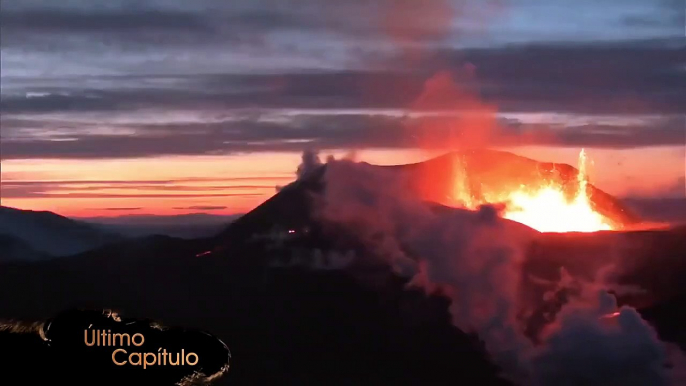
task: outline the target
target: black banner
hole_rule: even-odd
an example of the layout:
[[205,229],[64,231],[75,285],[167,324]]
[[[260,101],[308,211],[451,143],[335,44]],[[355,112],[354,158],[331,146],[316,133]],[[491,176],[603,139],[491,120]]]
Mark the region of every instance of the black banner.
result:
[[221,340],[204,331],[175,327],[167,327],[153,320],[125,318],[111,310],[68,310],[42,323],[7,322],[0,325],[0,342],[2,349],[0,368],[4,377],[12,373],[30,384],[41,384],[49,382],[63,381],[67,384],[100,385],[185,385],[206,384],[221,377],[229,370],[230,350]]

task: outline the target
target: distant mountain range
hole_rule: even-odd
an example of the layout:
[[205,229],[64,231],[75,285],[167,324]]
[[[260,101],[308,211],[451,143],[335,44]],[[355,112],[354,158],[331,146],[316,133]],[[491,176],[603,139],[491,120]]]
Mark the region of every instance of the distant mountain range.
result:
[[93,225],[67,218],[51,212],[24,210],[2,206],[0,210],[0,260],[12,260],[17,258],[30,260],[73,255],[108,244],[114,243],[122,240],[123,236],[114,232],[105,231]]
[[0,262],[17,260],[32,261],[74,255],[115,243],[120,243],[130,238],[141,238],[157,235],[188,239],[214,236],[238,216],[224,216],[199,213],[173,216],[153,216],[139,215],[112,217],[78,218],[68,218],[51,212],[24,210],[2,206],[0,210]]
[[636,198],[629,197],[622,200],[625,204],[646,221],[662,222],[679,224],[680,223],[686,223],[686,197],[654,198]]
[[217,234],[231,222],[241,215],[219,215],[204,213],[193,213],[178,215],[128,215],[112,217],[88,217],[78,218],[78,220],[97,225],[98,227],[118,233],[128,237],[140,237],[152,235],[163,235],[185,239],[207,237]]

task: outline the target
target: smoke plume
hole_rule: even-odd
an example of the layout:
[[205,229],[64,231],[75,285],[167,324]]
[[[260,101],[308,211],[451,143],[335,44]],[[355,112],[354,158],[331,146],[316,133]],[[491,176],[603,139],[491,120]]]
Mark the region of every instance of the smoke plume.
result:
[[565,274],[557,286],[567,290],[567,300],[553,319],[548,321],[536,343],[526,333],[522,313],[532,307],[531,299],[521,294],[526,247],[539,233],[523,225],[500,218],[496,209],[486,206],[474,211],[437,207],[421,201],[412,194],[402,174],[349,160],[328,160],[325,177],[326,189],[318,199],[318,214],[325,223],[334,224],[355,236],[399,274],[410,279],[408,285],[424,288],[427,293],[440,292],[451,300],[450,311],[454,325],[461,330],[478,334],[495,363],[499,365],[506,377],[519,384],[540,386],[559,385],[669,385],[670,373],[664,366],[668,358],[665,344],[658,339],[654,330],[634,309],[626,307],[618,309],[615,298],[607,292],[602,281],[584,282]]
[[315,170],[322,165],[319,155],[318,151],[308,149],[304,151],[301,158],[301,162],[297,168],[296,173],[297,179],[301,179],[306,176],[310,174],[314,170]]

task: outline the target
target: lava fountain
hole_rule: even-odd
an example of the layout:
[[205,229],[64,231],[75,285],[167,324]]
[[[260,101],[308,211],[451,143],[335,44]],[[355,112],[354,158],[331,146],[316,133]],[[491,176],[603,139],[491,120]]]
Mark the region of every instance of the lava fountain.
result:
[[452,202],[458,206],[474,209],[483,204],[501,205],[503,209],[502,216],[506,218],[526,225],[541,232],[591,232],[614,229],[612,221],[596,211],[592,206],[587,187],[586,154],[582,148],[579,158],[576,193],[571,198],[566,194],[561,183],[554,181],[545,181],[538,186],[520,185],[518,189],[507,191],[494,191],[482,192],[479,199],[474,198],[468,187],[465,173],[460,173],[454,177]]

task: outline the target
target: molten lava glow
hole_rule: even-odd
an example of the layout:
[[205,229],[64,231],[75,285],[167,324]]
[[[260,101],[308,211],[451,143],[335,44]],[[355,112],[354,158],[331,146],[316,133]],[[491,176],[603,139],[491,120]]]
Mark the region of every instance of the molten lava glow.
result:
[[507,192],[492,192],[484,193],[484,202],[479,202],[472,197],[466,184],[464,177],[457,177],[454,186],[453,200],[462,203],[466,208],[474,209],[480,205],[488,203],[494,204],[505,203],[503,217],[523,224],[542,232],[592,232],[613,229],[612,223],[602,215],[594,210],[587,192],[586,159],[584,150],[582,150],[579,157],[578,189],[574,198],[570,200],[566,197],[560,184],[551,182],[535,188],[521,186],[519,190]]
[[568,202],[563,193],[554,187],[546,187],[532,194],[520,191],[514,192],[510,195],[511,208],[508,206],[503,217],[522,223],[542,232],[589,232],[612,229],[603,216],[594,211],[590,205],[587,195],[581,193],[576,196],[572,202]]

